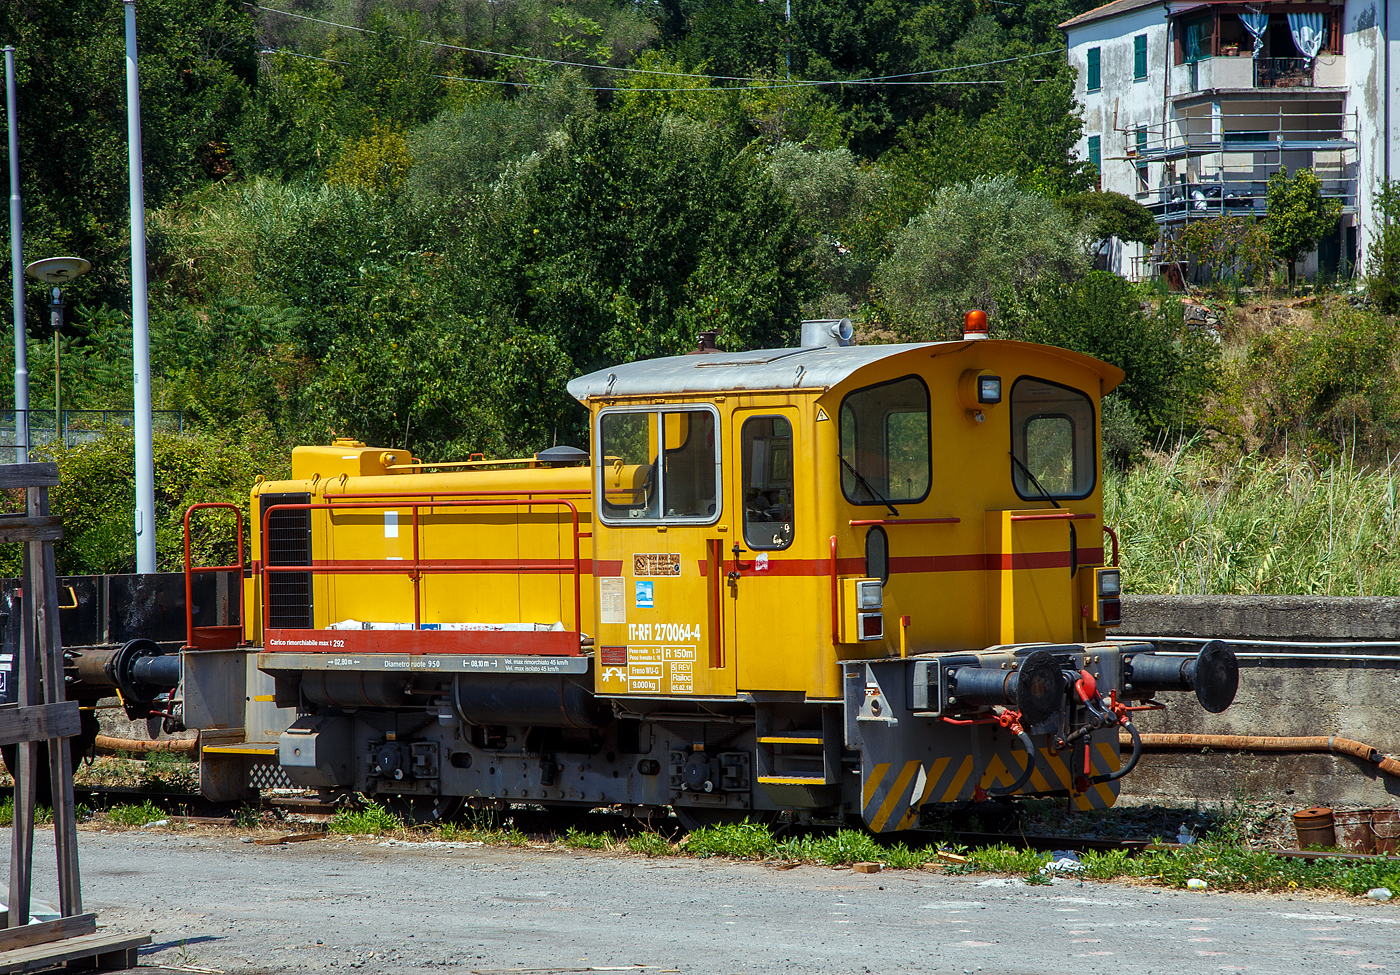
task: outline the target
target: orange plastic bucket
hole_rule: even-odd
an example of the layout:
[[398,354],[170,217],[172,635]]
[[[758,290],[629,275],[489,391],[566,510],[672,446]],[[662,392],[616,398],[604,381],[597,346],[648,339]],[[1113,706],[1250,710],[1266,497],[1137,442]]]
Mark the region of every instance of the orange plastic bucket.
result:
[[1370,809],[1333,810],[1333,821],[1336,845],[1351,852],[1365,854],[1375,853],[1375,836],[1373,829],[1372,817],[1374,810]]
[[1311,807],[1292,814],[1300,850],[1311,847],[1334,847],[1336,843],[1333,809],[1325,807]]

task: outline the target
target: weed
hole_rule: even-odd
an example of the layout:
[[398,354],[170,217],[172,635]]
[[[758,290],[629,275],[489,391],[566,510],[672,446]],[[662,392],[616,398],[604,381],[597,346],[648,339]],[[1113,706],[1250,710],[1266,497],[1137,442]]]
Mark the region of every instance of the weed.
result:
[[723,856],[739,858],[760,858],[774,855],[778,847],[772,835],[766,826],[746,820],[741,823],[732,823],[706,827],[689,834],[683,842],[684,849],[691,855],[706,856]]
[[881,860],[891,869],[913,869],[921,867],[937,858],[936,848],[928,847],[912,850],[901,843],[884,850]]
[[1006,845],[998,845],[970,851],[969,863],[979,870],[987,872],[1013,874],[1023,874],[1037,873],[1049,860],[1048,854],[1040,851],[1016,848]]
[[575,826],[570,826],[559,842],[566,847],[574,849],[589,849],[600,850],[611,849],[614,844],[613,838],[605,834],[595,833],[587,833],[580,831]]
[[261,822],[261,813],[257,808],[245,803],[235,814],[234,820],[237,827],[243,829],[250,829],[257,828]]
[[666,856],[672,856],[677,852],[668,838],[657,832],[648,830],[630,836],[626,841],[626,845],[629,850],[651,857]]
[[1034,886],[1050,885],[1052,882],[1051,878],[1038,872],[1034,872],[1025,876],[1024,881],[1027,885]]
[[400,832],[403,828],[403,820],[378,805],[372,803],[361,809],[343,809],[338,811],[328,826],[330,832],[348,835],[374,835]]
[[869,834],[855,830],[843,829],[833,835],[822,837],[810,836],[798,838],[780,844],[778,852],[786,858],[808,860],[833,865],[869,861],[883,861],[886,851]]
[[168,814],[148,800],[139,805],[120,805],[114,806],[107,810],[106,817],[108,823],[115,826],[132,827],[140,827],[159,820],[168,818]]

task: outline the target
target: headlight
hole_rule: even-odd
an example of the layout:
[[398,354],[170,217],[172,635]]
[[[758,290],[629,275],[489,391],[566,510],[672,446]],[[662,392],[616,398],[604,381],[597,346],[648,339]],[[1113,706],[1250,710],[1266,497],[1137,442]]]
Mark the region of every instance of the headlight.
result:
[[857,583],[857,605],[860,610],[878,610],[882,608],[883,598],[881,581],[877,580],[864,580]]
[[1120,576],[1120,570],[1113,568],[1101,569],[1096,572],[1097,586],[1097,594],[1101,597],[1118,597],[1121,591]]

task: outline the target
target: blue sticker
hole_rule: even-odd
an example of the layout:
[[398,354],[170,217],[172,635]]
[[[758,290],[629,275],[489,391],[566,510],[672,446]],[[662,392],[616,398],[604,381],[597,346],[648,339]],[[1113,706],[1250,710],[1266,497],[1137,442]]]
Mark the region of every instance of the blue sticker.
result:
[[636,608],[653,608],[654,583],[651,581],[635,581]]

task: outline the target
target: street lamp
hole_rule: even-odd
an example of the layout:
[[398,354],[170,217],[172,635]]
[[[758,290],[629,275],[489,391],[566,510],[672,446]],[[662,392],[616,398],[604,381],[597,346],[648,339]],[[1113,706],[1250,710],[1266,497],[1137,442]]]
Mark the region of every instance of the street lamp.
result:
[[55,436],[59,435],[62,427],[60,390],[61,380],[59,336],[63,325],[65,305],[63,298],[62,287],[91,269],[91,263],[78,257],[54,257],[33,262],[26,267],[26,274],[51,286],[51,324],[54,336],[55,370],[54,410],[55,414]]

